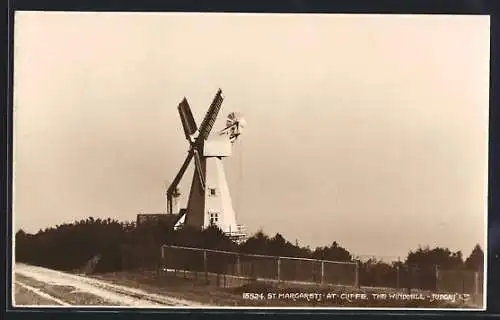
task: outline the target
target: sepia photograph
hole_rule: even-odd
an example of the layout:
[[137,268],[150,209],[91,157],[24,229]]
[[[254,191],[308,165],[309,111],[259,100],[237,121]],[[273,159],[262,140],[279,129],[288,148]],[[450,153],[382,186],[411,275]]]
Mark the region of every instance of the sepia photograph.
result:
[[291,309],[486,310],[486,284],[490,46],[490,16],[460,15],[191,13],[16,11],[14,18],[13,69],[12,301],[15,308],[114,308]]

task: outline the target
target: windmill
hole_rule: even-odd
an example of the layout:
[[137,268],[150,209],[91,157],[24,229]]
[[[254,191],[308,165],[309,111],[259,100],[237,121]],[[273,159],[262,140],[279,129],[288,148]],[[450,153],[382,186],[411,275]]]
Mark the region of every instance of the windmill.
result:
[[[245,125],[245,121],[240,114],[232,112],[228,115],[225,128],[215,133],[211,133],[221,107],[223,99],[222,91],[219,89],[199,127],[197,126],[186,98],[179,103],[178,109],[185,136],[190,145],[187,156],[179,171],[170,185],[167,189],[167,213],[177,215],[178,219],[175,227],[186,225],[202,229],[214,224],[229,236],[237,238],[244,236],[241,226],[236,224],[236,220],[228,185],[223,167],[222,158],[231,156],[232,144],[236,141]],[[194,171],[188,200],[187,208],[178,210],[180,192],[178,186],[187,168],[194,158]]]

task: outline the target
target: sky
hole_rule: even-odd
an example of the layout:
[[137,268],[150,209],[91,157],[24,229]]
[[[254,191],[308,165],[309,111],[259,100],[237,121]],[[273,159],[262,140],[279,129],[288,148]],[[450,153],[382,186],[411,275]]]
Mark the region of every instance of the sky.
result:
[[[176,105],[186,96],[199,124],[218,88],[222,88],[225,98],[215,130],[223,126],[228,112],[241,111],[248,123],[234,147],[233,156],[224,160],[238,223],[245,225],[250,233],[260,229],[272,236],[278,232],[292,242],[313,247],[327,245],[335,241],[356,255],[404,258],[409,250],[427,245],[448,247],[468,255],[475,244],[485,245],[489,84],[489,16],[225,14],[16,12],[14,38],[14,177],[13,200],[14,230],[31,231],[89,217],[135,221],[136,214],[165,212],[165,188],[179,169],[188,151]],[[185,201],[192,174],[191,167],[181,184],[181,199]]]

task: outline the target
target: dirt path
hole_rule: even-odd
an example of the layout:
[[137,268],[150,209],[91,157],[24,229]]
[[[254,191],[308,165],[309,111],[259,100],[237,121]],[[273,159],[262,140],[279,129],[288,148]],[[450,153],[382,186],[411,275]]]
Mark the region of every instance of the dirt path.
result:
[[105,281],[48,269],[22,264],[16,264],[14,267],[15,276],[14,289],[14,305],[19,306],[65,306],[69,305],[78,306],[125,306],[148,307],[179,306],[200,307],[200,304],[194,302],[148,292],[125,286],[110,283]]

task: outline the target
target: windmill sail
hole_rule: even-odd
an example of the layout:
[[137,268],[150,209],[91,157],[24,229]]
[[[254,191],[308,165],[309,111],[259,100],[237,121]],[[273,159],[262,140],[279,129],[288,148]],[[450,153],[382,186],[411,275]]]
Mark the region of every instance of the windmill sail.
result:
[[185,160],[176,176],[173,181],[169,187],[167,191],[168,194],[172,194],[182,178],[193,156],[193,152],[189,152]]
[[192,113],[189,105],[185,97],[178,106],[178,109],[182,124],[186,138],[186,139],[190,140],[190,138],[197,130],[197,126]]
[[195,169],[198,175],[202,190],[205,190],[205,180],[204,171],[202,166],[201,159],[197,150],[194,150]]
[[172,213],[173,211],[172,202],[172,198],[178,191],[177,187],[193,157],[193,152],[189,152],[185,160],[176,176],[171,184],[167,190],[167,201],[168,203],[167,208],[167,212]]
[[221,89],[219,89],[206,114],[200,126],[199,131],[200,131],[199,135],[199,139],[206,140],[208,137],[214,125],[222,104],[223,98]]

